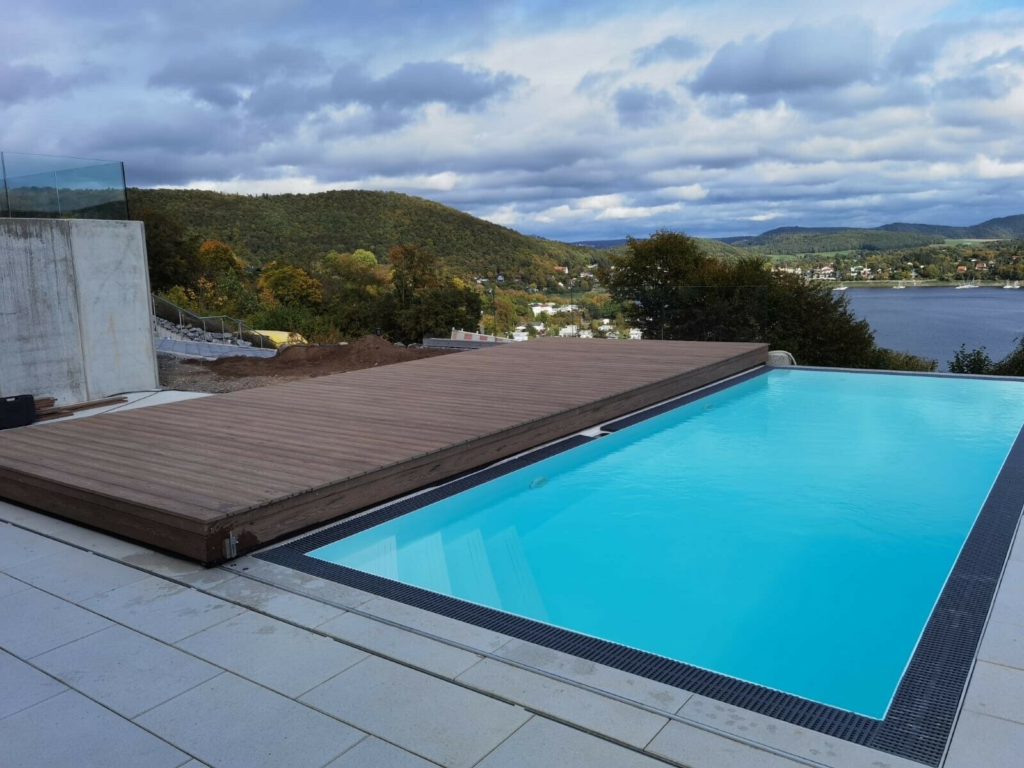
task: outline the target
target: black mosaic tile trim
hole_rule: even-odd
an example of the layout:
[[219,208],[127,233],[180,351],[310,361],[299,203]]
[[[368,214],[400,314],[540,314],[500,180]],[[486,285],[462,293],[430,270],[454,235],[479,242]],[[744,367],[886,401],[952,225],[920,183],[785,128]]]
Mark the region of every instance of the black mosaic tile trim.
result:
[[608,432],[615,432],[642,422],[726,389],[732,386],[760,376],[772,369],[766,365],[734,377],[664,403],[602,425],[601,430]]
[[[256,555],[260,559],[287,567],[637,675],[831,736],[930,766],[940,765],[998,584],[1024,505],[1024,429],[1019,433],[952,570],[883,721],[863,716],[645,652],[310,557],[306,553],[592,440],[583,436],[571,438],[437,487]],[[765,372],[763,368],[727,382],[738,383]],[[659,414],[686,403],[676,400],[655,411]],[[688,402],[721,389],[712,387],[695,394]]]

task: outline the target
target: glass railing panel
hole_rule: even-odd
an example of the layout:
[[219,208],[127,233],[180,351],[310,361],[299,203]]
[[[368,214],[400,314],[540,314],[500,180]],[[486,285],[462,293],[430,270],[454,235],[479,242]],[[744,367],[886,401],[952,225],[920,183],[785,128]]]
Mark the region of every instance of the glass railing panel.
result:
[[9,216],[19,218],[61,218],[58,193],[55,174],[51,172],[40,173],[15,177],[8,176],[6,180],[6,196],[9,208]]
[[65,170],[56,172],[58,196],[62,218],[72,218],[126,220],[128,216],[126,192],[124,185],[123,167],[121,163],[109,163],[105,164]]
[[127,196],[124,180],[123,163],[5,152],[1,153],[4,182],[0,215],[25,218],[77,218],[126,220],[128,216]]

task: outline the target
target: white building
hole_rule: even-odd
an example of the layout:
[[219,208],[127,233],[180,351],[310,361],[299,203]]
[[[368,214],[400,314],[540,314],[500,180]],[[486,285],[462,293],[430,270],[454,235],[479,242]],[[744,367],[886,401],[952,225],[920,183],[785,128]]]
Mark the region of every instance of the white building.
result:
[[555,305],[551,302],[544,303],[532,303],[530,306],[532,312],[535,318],[544,314],[554,314],[555,310]]
[[521,342],[529,340],[529,335],[526,331],[515,330],[512,335],[512,340],[516,342]]
[[640,329],[634,328],[630,328],[628,331],[628,338],[635,340],[642,340],[642,333]]
[[609,331],[613,329],[613,325],[612,325],[605,320],[598,326],[598,330],[604,332]]
[[572,337],[577,335],[578,331],[577,326],[571,324],[563,327],[559,329],[559,337]]
[[578,336],[580,338],[593,338],[593,332],[588,329],[584,329],[579,331]]

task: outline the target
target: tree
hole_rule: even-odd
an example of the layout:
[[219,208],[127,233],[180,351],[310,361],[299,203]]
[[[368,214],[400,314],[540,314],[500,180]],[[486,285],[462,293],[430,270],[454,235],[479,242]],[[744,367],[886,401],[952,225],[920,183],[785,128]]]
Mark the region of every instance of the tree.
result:
[[391,268],[379,264],[369,251],[357,251],[351,254],[329,253],[324,260],[321,277],[324,288],[324,305],[342,335],[350,338],[373,333],[379,328],[386,328],[393,325],[391,318],[394,308],[391,298]]
[[[681,233],[659,231],[646,240],[629,239],[626,254],[613,257],[609,267],[600,271],[600,279],[622,308],[627,324],[641,329],[645,338],[761,342],[768,343],[772,348],[789,350],[802,364],[829,366],[870,367],[880,358],[868,323],[853,316],[845,296],[835,294],[827,283],[807,281],[795,275],[770,271],[762,258],[752,257],[725,262],[704,253],[699,242]],[[892,357],[897,363],[904,358]]]
[[415,245],[404,245],[392,249],[388,255],[392,270],[394,312],[391,330],[398,340],[405,342],[420,342],[424,336],[446,335],[452,327],[476,328],[481,317],[482,299],[479,291],[459,279],[448,276],[432,253]]
[[244,267],[241,261],[235,254],[231,247],[219,240],[206,240],[198,247],[198,257],[197,270],[200,276],[211,280],[215,280],[226,274],[232,273],[238,275],[243,273]]
[[310,307],[320,304],[322,300],[322,285],[301,268],[274,261],[265,267],[259,279],[259,288],[270,293],[281,305]]
[[194,285],[199,275],[198,245],[196,239],[188,234],[180,222],[159,210],[151,207],[143,207],[133,211],[135,219],[144,223],[147,256],[151,286],[154,291],[164,291],[176,286],[190,287]]
[[516,324],[517,318],[516,310],[514,304],[506,298],[499,296],[494,300],[494,312],[495,330],[499,335],[513,330]]

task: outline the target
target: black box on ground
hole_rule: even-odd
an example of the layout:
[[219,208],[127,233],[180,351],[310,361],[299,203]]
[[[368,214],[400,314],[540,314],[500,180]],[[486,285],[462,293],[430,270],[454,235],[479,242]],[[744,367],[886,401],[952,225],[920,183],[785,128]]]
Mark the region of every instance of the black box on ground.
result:
[[0,429],[4,429],[31,425],[36,419],[35,401],[33,395],[19,395],[0,398]]

